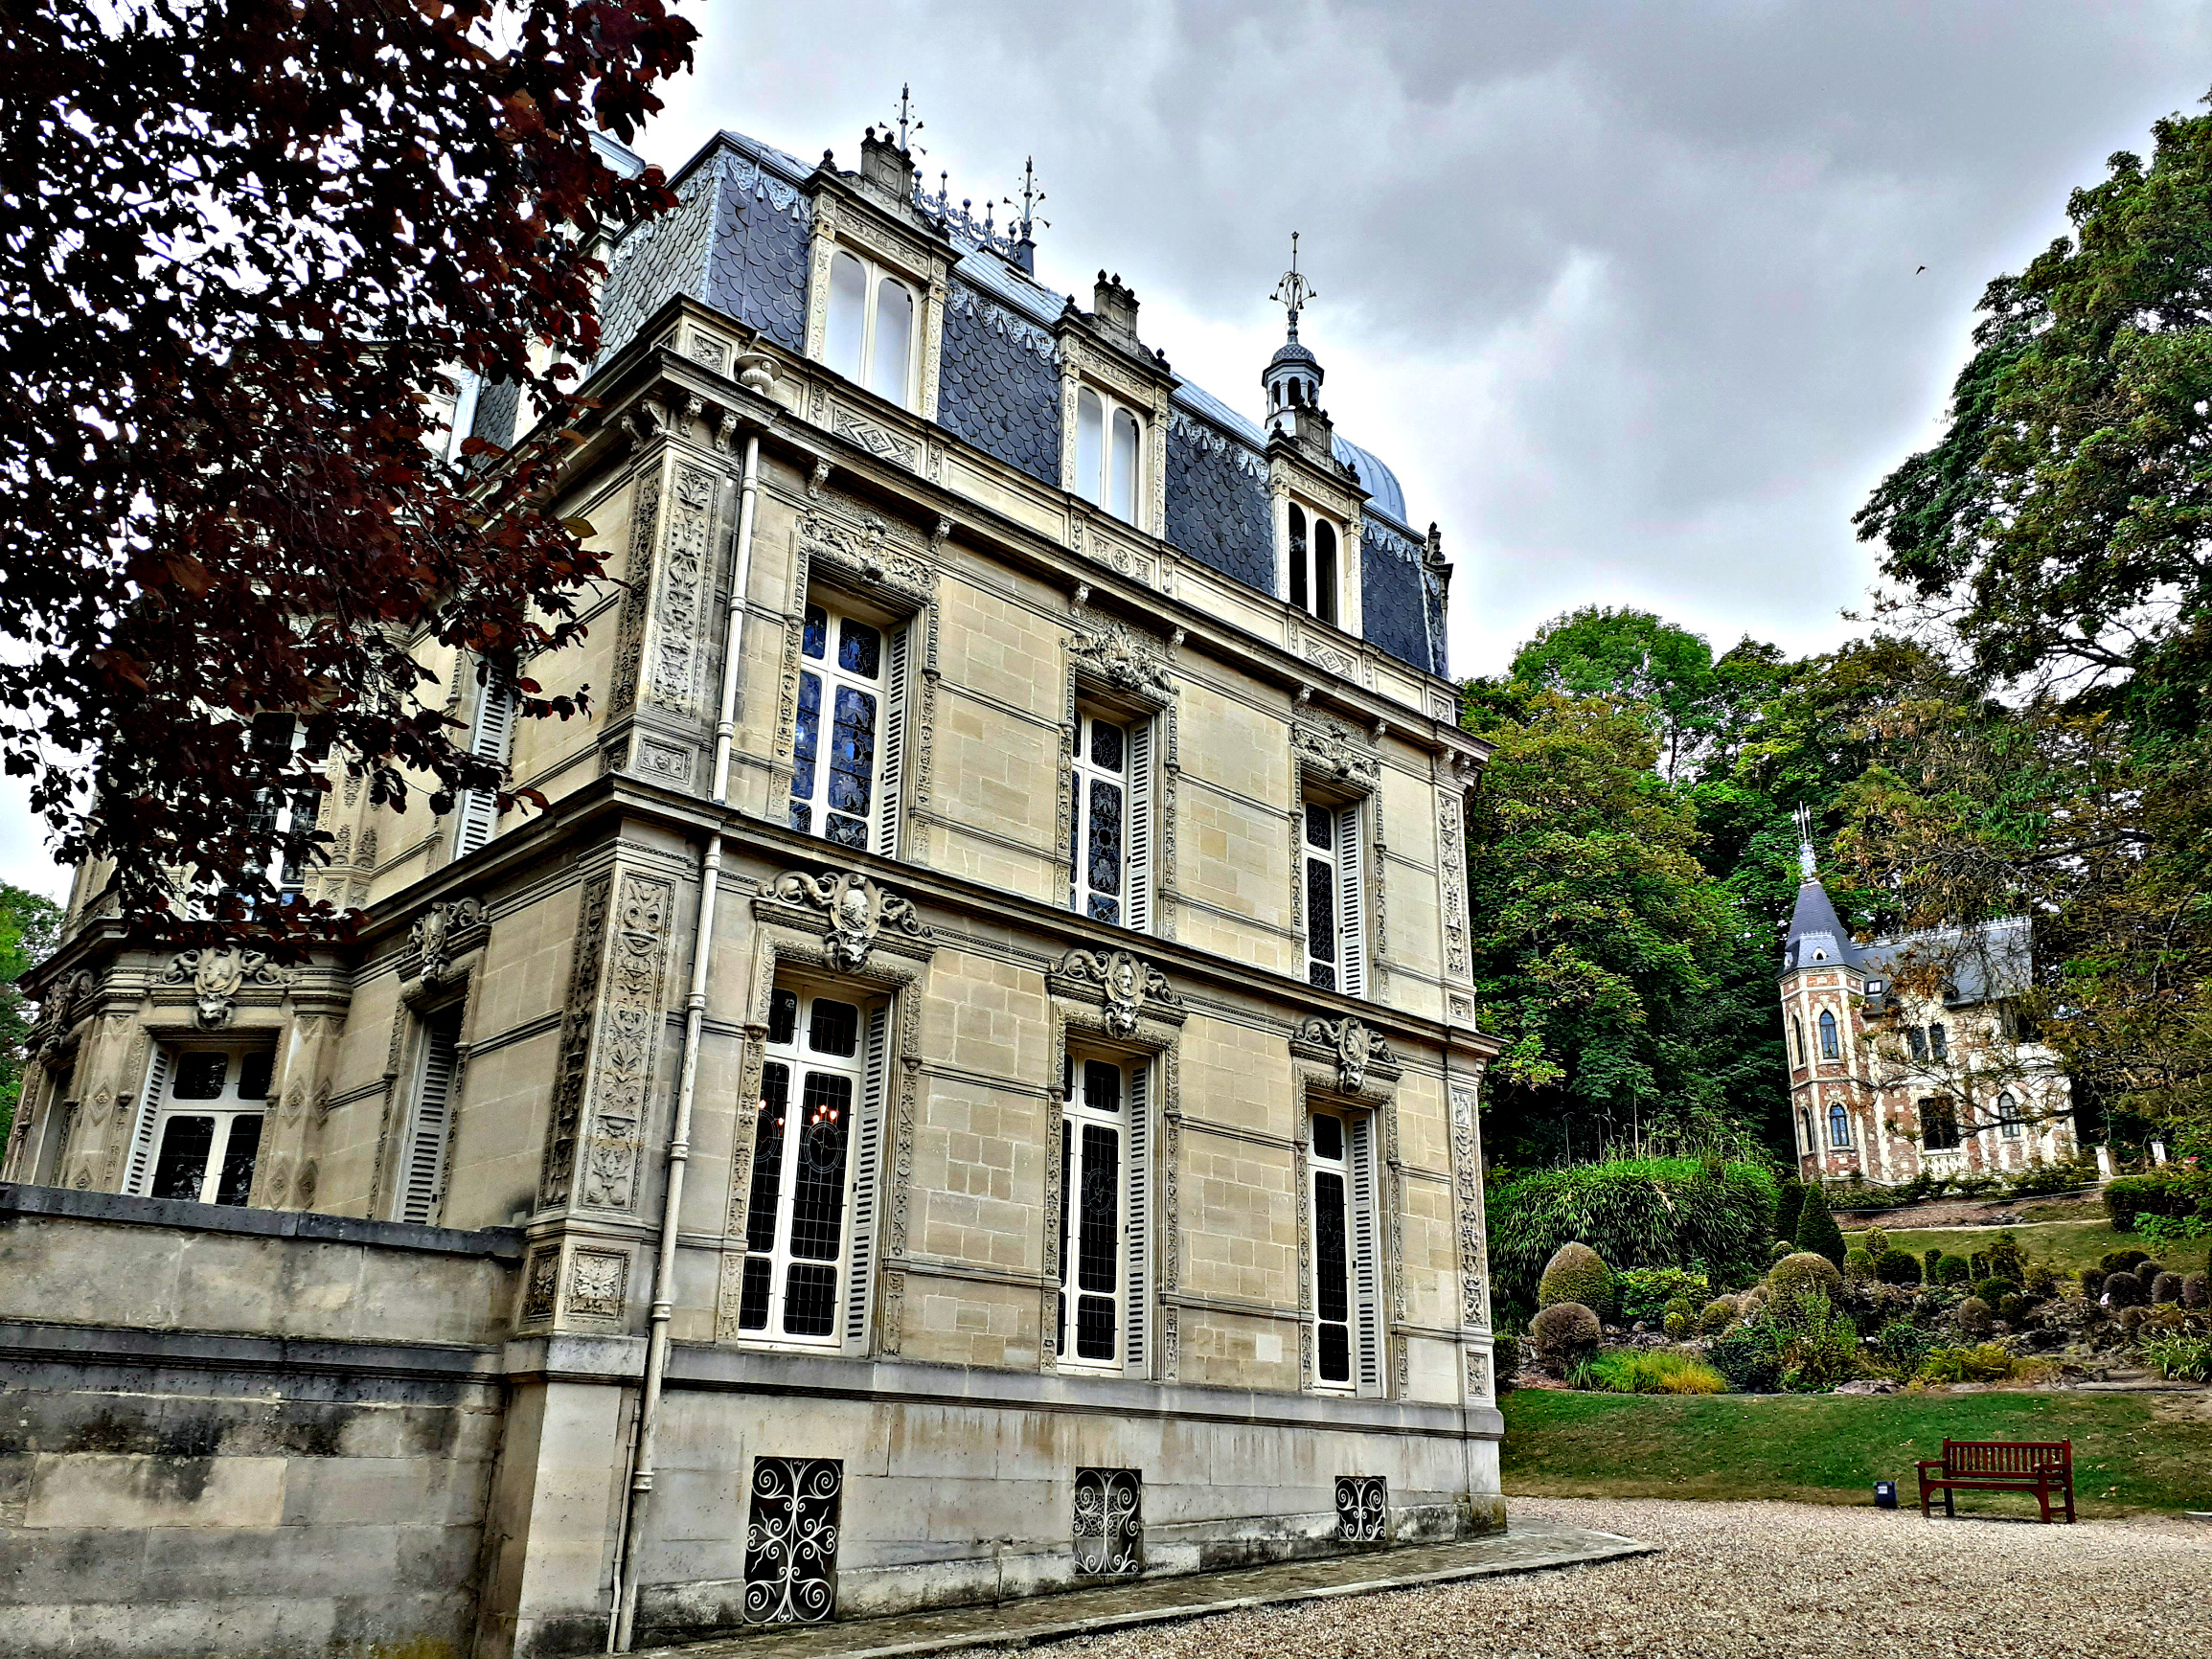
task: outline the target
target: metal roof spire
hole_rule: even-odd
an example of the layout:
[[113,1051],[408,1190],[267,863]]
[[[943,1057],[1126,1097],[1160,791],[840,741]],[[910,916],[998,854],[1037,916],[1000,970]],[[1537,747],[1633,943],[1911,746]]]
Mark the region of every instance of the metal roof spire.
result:
[[1042,224],[1049,229],[1049,221],[1035,216],[1035,207],[1046,199],[1045,192],[1037,187],[1033,156],[1026,159],[1019,204],[1010,196],[1003,199],[1003,205],[1020,208],[1020,240],[1033,241],[1033,224]]
[[1293,231],[1290,267],[1279,281],[1270,298],[1273,302],[1283,304],[1287,310],[1288,341],[1296,342],[1298,338],[1298,319],[1305,305],[1319,296],[1298,269],[1299,232]]
[[898,148],[914,153],[926,153],[919,147],[911,146],[910,140],[924,129],[925,123],[913,119],[909,84],[902,82],[897,120],[899,137]]
[[1813,837],[1812,817],[1808,807],[1801,803],[1795,809],[1794,817],[1800,835],[1799,853],[1802,884],[1811,884],[1817,880],[1816,862]]

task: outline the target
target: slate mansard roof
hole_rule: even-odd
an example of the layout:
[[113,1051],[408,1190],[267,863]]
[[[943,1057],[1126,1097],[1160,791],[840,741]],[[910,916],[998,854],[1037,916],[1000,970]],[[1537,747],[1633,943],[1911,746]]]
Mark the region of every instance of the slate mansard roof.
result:
[[1944,1001],[1950,1006],[1966,1006],[2020,995],[2030,988],[2033,973],[2032,924],[2027,917],[2008,918],[1959,928],[1943,928],[1858,944],[1840,920],[1821,882],[1811,878],[1800,885],[1785,946],[1781,974],[1826,964],[1849,967],[1870,976],[1889,977],[1913,965],[1940,969],[1945,983]]
[[[613,250],[601,302],[603,362],[621,350],[657,309],[679,292],[720,310],[794,353],[803,353],[811,200],[801,188],[813,170],[795,158],[737,133],[723,132],[675,176],[676,209],[632,231]],[[943,333],[937,420],[948,433],[1051,487],[1060,484],[1060,356],[1054,327],[1069,301],[984,248],[959,243],[969,249],[953,269]],[[1178,375],[1167,445],[1166,539],[1182,553],[1278,599],[1265,436],[1255,422]],[[1334,451],[1365,489],[1361,599],[1364,636],[1371,645],[1423,671],[1448,675],[1442,580],[1424,561],[1425,540],[1412,533],[1400,482],[1380,458],[1337,437]]]

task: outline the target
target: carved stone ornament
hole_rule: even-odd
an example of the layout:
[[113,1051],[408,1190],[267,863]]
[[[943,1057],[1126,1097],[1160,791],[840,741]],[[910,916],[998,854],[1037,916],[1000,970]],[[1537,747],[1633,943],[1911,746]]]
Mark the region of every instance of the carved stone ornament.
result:
[[1162,654],[1151,643],[1119,623],[1108,623],[1086,629],[1070,641],[1069,649],[1078,664],[1112,687],[1127,692],[1172,697],[1176,689]]
[[161,976],[161,984],[190,984],[195,1006],[195,1023],[203,1030],[220,1029],[230,1023],[239,994],[249,987],[281,989],[290,984],[293,973],[271,963],[265,954],[233,947],[186,950],[177,955]]
[[886,588],[924,602],[934,590],[935,572],[924,559],[894,543],[887,521],[870,513],[855,527],[822,514],[810,512],[802,523],[802,538],[811,563],[843,570],[867,586]]
[[1296,1040],[1333,1051],[1336,1060],[1339,1086],[1345,1093],[1357,1093],[1364,1086],[1369,1068],[1377,1064],[1395,1067],[1396,1058],[1382,1036],[1367,1028],[1356,1015],[1332,1022],[1316,1014],[1305,1018],[1296,1034]]
[[50,988],[26,1041],[29,1054],[41,1060],[51,1058],[80,1016],[81,1005],[91,992],[96,980],[90,971],[80,969],[57,981]]
[[1334,721],[1320,724],[1298,721],[1291,726],[1291,740],[1294,757],[1305,766],[1338,784],[1368,789],[1375,788],[1380,777],[1380,758],[1356,746],[1349,730]]
[[465,937],[485,924],[489,917],[483,901],[469,897],[455,900],[435,902],[410,928],[408,951],[421,959],[421,977],[427,982],[436,983],[449,969],[455,957],[463,953]]
[[769,892],[778,902],[822,911],[829,924],[823,942],[828,962],[840,971],[855,972],[865,967],[880,936],[888,930],[923,941],[934,937],[909,899],[878,886],[862,874],[828,872],[815,875],[790,871],[776,878]]
[[1157,967],[1128,951],[1097,952],[1080,948],[1069,951],[1055,970],[1057,977],[1097,988],[1103,995],[1106,1030],[1113,1036],[1127,1038],[1135,1033],[1141,1015],[1162,1010],[1182,1011],[1182,1001]]

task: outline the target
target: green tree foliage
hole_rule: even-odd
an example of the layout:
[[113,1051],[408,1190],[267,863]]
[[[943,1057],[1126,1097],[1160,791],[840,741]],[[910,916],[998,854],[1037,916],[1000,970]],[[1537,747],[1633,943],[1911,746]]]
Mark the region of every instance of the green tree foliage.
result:
[[1782,1185],[1778,1200],[1774,1238],[1781,1240],[1795,1241],[1798,1223],[1805,1198],[1805,1188],[1798,1180],[1790,1179]]
[[43,896],[0,882],[0,1148],[7,1145],[19,1101],[28,1056],[25,1045],[32,1023],[30,1011],[15,981],[51,952],[57,941],[61,918],[60,908]]
[[1828,1206],[1823,1190],[1817,1184],[1807,1187],[1795,1237],[1800,1251],[1820,1256],[1840,1271],[1847,1252],[1844,1238]]

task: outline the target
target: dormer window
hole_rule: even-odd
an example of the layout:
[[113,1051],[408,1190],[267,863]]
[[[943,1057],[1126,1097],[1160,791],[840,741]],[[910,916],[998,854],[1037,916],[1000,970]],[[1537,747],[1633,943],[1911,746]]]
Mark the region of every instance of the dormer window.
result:
[[1289,506],[1288,593],[1291,605],[1334,626],[1339,620],[1340,537],[1334,523],[1294,503]]
[[824,354],[827,367],[902,408],[913,408],[919,308],[914,290],[907,283],[850,252],[841,249],[832,257]]
[[1077,392],[1075,477],[1072,486],[1074,492],[1129,523],[1137,523],[1141,488],[1144,427],[1142,418],[1135,410],[1086,385]]

